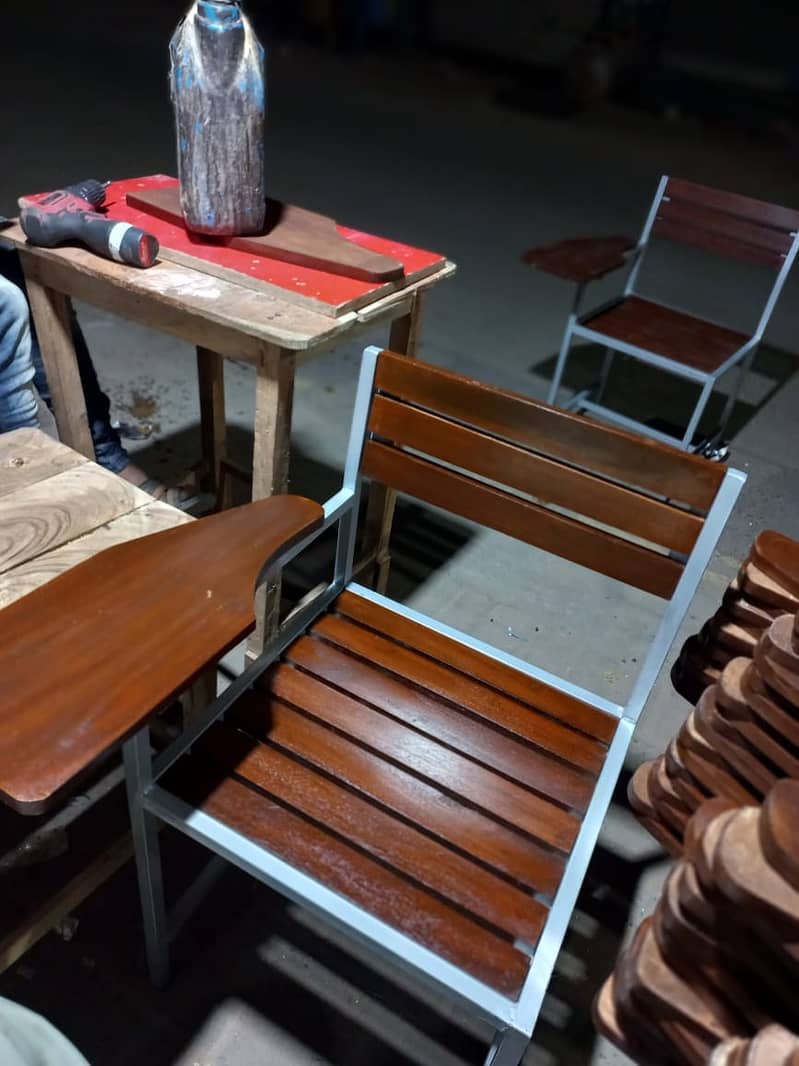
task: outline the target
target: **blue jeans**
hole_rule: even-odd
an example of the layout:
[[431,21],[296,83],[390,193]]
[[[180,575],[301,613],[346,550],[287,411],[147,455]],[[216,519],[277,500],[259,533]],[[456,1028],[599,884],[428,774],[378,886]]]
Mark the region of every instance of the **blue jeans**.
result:
[[0,432],[6,432],[28,426],[38,425],[38,404],[32,385],[35,375],[35,369],[32,357],[32,343],[28,309],[24,295],[16,285],[0,276]]
[[[16,251],[0,247],[0,430],[4,431],[24,425],[36,425],[34,394],[23,384],[32,380],[45,403],[52,408],[51,398],[37,337],[32,322],[29,328],[29,344],[19,343],[20,318],[24,319],[24,329],[28,331],[28,315],[20,313],[27,310],[22,294],[25,290],[24,277]],[[109,398],[101,390],[84,336],[73,311],[72,316],[72,332],[91,434],[97,462],[114,473],[119,473],[129,464],[130,459],[111,423]],[[23,394],[27,393],[34,401],[33,417],[28,411],[28,421],[20,421],[20,410],[6,410],[3,401],[6,374],[11,387],[16,389],[13,400],[6,403],[13,408],[24,404]],[[3,366],[4,339],[3,324],[4,316],[8,322],[15,321],[19,324],[5,335],[8,343],[6,358],[11,360],[12,338],[18,337],[14,350],[14,369]],[[25,379],[32,364],[33,373]],[[11,284],[3,284],[4,277]]]

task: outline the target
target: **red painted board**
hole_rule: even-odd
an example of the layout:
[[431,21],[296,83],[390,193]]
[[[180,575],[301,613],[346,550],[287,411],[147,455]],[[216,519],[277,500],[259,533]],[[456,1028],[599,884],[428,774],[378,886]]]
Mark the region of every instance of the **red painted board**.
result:
[[[110,218],[135,224],[156,236],[162,246],[250,276],[298,296],[335,307],[355,301],[361,306],[368,302],[368,296],[373,293],[378,299],[386,288],[382,283],[361,281],[265,258],[257,259],[248,253],[206,244],[183,228],[127,206],[126,192],[178,184],[177,179],[162,174],[113,182],[108,186],[105,207]],[[339,225],[337,229],[341,235],[365,247],[400,260],[404,266],[406,274],[405,283],[410,285],[420,273],[431,273],[431,268],[446,261],[443,255],[415,248]],[[25,198],[35,200],[46,194]]]

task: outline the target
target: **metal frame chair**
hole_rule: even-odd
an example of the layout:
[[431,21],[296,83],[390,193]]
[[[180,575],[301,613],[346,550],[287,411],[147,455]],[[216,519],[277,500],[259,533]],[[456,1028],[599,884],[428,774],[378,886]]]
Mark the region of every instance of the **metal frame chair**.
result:
[[[148,729],[141,729],[125,743],[124,753],[149,963],[156,984],[167,979],[170,930],[164,899],[158,840],[159,824],[170,825],[326,920],[375,952],[489,1020],[497,1031],[486,1066],[517,1066],[529,1043],[564,936],[638,719],[746,477],[742,474],[507,393],[371,348],[363,358],[342,490],[326,503],[320,529],[274,557],[265,580],[276,574],[325,530],[339,526],[334,578],[322,593],[290,616],[256,662],[187,727],[182,736],[153,760]],[[428,943],[292,863],[248,833],[188,801],[169,781],[213,729],[264,681],[264,675],[333,607],[345,591],[373,610],[488,665],[528,680],[531,692],[544,692],[606,722],[608,746],[554,895],[546,901],[546,919],[535,947],[516,941],[526,972],[517,995],[504,993],[432,949]],[[441,497],[436,485],[453,486],[452,511],[474,519],[493,500],[486,524],[656,594],[668,601],[663,618],[626,703],[623,707],[352,582],[361,481],[365,475],[432,502]],[[505,481],[555,508],[495,489],[491,455],[515,456],[522,465]],[[640,539],[645,525],[662,547],[651,551]],[[590,517],[587,525],[563,514],[563,505]],[[453,464],[475,471],[477,480],[455,475]],[[475,447],[475,431],[466,424],[482,425],[482,446]],[[613,524],[630,538],[607,532]],[[432,453],[438,464],[421,458]],[[183,921],[188,905],[179,906]]]
[[[621,426],[690,451],[701,419],[717,381],[730,370],[739,368],[738,380],[723,410],[720,425],[710,438],[697,444],[696,449],[707,449],[722,437],[775,306],[799,249],[799,212],[742,196],[665,176],[661,179],[639,242],[630,261],[630,271],[622,296],[585,313],[579,313],[585,284],[600,273],[580,278],[548,395],[548,403],[555,405],[574,336],[605,346],[606,353],[598,386],[579,392],[565,405],[567,409],[590,412]],[[721,325],[636,295],[637,280],[652,237],[661,237],[699,247],[716,254],[771,268],[778,273],[752,336],[734,332]],[[616,352],[621,353],[701,386],[700,394],[682,438],[676,437],[606,407],[602,401]],[[533,252],[527,262],[537,262]]]

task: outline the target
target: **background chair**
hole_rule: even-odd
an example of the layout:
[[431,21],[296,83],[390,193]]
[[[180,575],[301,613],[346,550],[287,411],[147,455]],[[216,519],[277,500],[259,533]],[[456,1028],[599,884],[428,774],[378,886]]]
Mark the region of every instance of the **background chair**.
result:
[[[721,439],[798,250],[799,212],[743,196],[664,176],[661,180],[639,242],[629,261],[624,258],[634,243],[623,238],[563,242],[526,253],[525,262],[579,284],[548,394],[548,403],[555,404],[575,336],[597,343],[607,349],[598,387],[578,393],[566,406],[570,409],[586,411],[623,426],[687,450],[697,447],[708,451]],[[639,275],[653,236],[702,248],[713,254],[763,266],[776,274],[758,323],[750,335],[636,294]],[[701,390],[681,439],[611,409],[602,403],[613,360],[618,352],[696,384]],[[585,285],[627,263],[631,267],[623,295],[583,315],[579,310]],[[723,410],[720,423],[710,438],[696,443],[696,433],[710,396],[721,376],[737,367],[739,376]]]

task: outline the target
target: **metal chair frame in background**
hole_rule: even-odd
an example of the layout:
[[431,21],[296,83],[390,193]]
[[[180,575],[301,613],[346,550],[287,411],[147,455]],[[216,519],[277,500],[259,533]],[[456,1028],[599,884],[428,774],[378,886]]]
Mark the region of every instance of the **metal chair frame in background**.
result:
[[[625,428],[686,450],[710,450],[723,436],[770,319],[799,249],[799,212],[665,176],[661,179],[638,244],[629,261],[630,271],[622,295],[581,315],[580,308],[587,281],[579,283],[547,397],[549,403],[555,405],[575,336],[596,343],[606,349],[599,383],[575,395],[564,405],[565,409],[589,412]],[[754,333],[717,365],[705,370],[648,348],[624,340],[592,326],[592,322],[635,295],[639,275],[653,235],[697,246],[726,257],[779,269]],[[602,402],[616,353],[621,353],[702,387],[683,436],[674,436],[605,406]],[[718,427],[706,440],[694,442],[700,421],[718,380],[736,367],[739,375],[724,407]],[[685,320],[691,319],[695,324],[726,329],[722,324],[680,312]],[[646,299],[661,309],[669,306]]]

